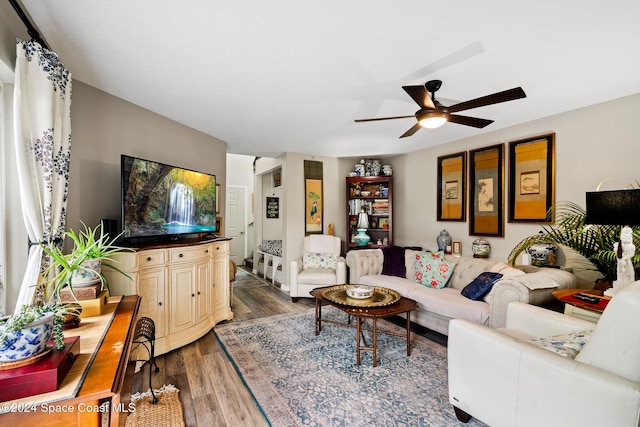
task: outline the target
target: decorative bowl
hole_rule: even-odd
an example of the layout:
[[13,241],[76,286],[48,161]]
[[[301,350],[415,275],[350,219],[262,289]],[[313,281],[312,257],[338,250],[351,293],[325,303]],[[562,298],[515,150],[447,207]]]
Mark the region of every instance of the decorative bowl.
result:
[[[0,344],[0,362],[12,362],[36,356],[47,349],[47,344],[51,338],[53,331],[53,314],[51,313],[32,322],[20,331],[9,333],[6,341]],[[5,326],[0,326],[1,331]]]
[[373,297],[374,288],[370,286],[362,285],[354,285],[346,287],[346,293],[348,297],[356,299],[364,299]]
[[371,194],[371,192],[369,191],[361,191],[360,195],[364,197],[369,197]]

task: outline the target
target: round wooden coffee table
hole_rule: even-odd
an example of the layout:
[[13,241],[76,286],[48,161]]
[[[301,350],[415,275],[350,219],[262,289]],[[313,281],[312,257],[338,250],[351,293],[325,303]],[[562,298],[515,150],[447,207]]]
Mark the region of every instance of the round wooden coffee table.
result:
[[[410,349],[411,345],[410,334],[410,312],[418,308],[416,301],[401,296],[399,300],[389,305],[369,307],[347,305],[348,303],[339,303],[323,297],[323,292],[334,287],[333,286],[314,288],[310,293],[315,299],[315,334],[318,335],[322,328],[322,322],[335,324],[356,329],[357,346],[356,347],[356,361],[359,366],[361,363],[361,350],[369,350],[373,352],[373,367],[377,367],[377,334],[378,332],[396,336],[405,337],[407,346],[407,356],[410,356]],[[404,313],[406,313],[406,333],[399,333],[377,329],[377,319],[385,318]],[[322,304],[328,304],[348,314],[348,323],[322,318]],[[372,342],[371,346],[367,346],[365,341],[363,346],[361,344],[364,340],[362,333],[363,329],[372,331]],[[362,324],[364,319],[372,319],[372,327],[368,328]],[[356,325],[350,324],[351,316],[356,317]]]

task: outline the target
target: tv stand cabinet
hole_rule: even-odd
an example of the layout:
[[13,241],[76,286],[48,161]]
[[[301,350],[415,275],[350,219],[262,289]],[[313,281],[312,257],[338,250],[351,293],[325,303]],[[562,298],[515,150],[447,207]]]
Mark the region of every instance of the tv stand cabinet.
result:
[[140,245],[134,247],[132,252],[124,252],[113,257],[114,265],[130,276],[132,280],[112,270],[103,268],[112,295],[139,295],[141,299],[139,315],[154,319],[156,330],[155,352],[157,356],[195,341],[210,331],[213,326],[224,320],[230,320],[234,317],[230,307],[229,258],[229,238],[214,238],[208,240],[198,239]]

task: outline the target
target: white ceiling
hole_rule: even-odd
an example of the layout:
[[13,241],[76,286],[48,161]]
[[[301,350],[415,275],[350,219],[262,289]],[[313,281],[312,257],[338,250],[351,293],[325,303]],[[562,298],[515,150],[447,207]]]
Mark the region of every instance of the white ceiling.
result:
[[[56,51],[75,79],[227,142],[230,153],[271,156],[287,151],[332,156],[389,155],[408,152],[640,92],[640,57],[638,53],[640,4],[637,0],[539,0],[535,1],[483,0],[430,1],[426,0],[324,0],[315,2],[298,0],[108,0],[21,0],[52,51]],[[422,84],[431,78],[445,81],[437,96],[446,105],[521,86],[528,95],[523,99],[467,111],[463,114],[496,120],[483,130],[450,123],[437,130],[420,130],[413,137],[397,139],[416,122],[414,118],[368,123],[354,123],[353,119],[413,114],[418,108],[400,86]]]

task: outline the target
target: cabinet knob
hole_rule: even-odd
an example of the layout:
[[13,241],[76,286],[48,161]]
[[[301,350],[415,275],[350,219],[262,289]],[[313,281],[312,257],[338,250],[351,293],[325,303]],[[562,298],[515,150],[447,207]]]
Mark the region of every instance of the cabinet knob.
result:
[[158,305],[161,306],[162,306],[162,302],[159,302]]
[[183,256],[182,252],[181,254],[180,252],[179,257],[182,258]]
[[147,257],[146,261],[149,262],[151,261],[151,257]]
[[209,253],[209,252],[208,248],[206,251],[205,249],[205,253]]
[[195,297],[195,294],[192,293],[192,297]]
[[202,292],[198,291],[197,294],[200,295],[201,293]]
[[216,247],[216,250],[219,250],[220,248],[221,247]]

